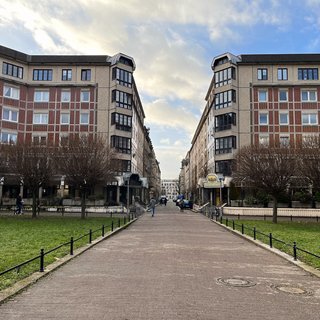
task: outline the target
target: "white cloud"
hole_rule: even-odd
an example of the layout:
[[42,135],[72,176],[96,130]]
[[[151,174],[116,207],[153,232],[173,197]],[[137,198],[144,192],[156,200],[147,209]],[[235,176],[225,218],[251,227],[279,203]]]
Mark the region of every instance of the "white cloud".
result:
[[186,132],[189,138],[192,136],[196,128],[198,121],[195,115],[191,112],[180,106],[171,105],[164,99],[159,99],[149,103],[144,104],[147,122],[152,125],[156,125],[161,126],[167,128],[178,128]]
[[162,172],[162,179],[178,178],[180,172],[181,162],[185,156],[186,152],[185,148],[182,148],[173,147],[169,148],[157,148],[157,158],[160,163],[160,167]]
[[174,146],[176,147],[180,147],[184,145],[183,141],[179,140],[178,140],[174,142]]
[[160,139],[160,144],[165,145],[169,145],[170,143],[170,139],[168,138],[164,138],[166,139]]

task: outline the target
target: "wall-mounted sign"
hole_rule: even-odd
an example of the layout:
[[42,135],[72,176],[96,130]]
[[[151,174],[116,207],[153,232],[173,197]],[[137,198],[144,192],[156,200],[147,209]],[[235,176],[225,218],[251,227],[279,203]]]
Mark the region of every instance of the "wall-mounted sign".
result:
[[219,177],[215,174],[208,174],[205,182],[204,183],[204,188],[220,188],[220,182]]

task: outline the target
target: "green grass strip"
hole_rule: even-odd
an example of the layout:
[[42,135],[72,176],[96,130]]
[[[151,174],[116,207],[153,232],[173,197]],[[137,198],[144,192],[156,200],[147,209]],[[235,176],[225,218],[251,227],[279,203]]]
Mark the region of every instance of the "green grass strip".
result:
[[[270,221],[254,220],[234,220],[236,230],[242,233],[242,223],[244,226],[244,234],[245,234],[253,238],[254,234],[253,229],[256,228],[256,236],[258,240],[269,245],[269,234],[271,233],[273,238],[281,240],[290,246],[281,243],[273,239],[272,244],[274,247],[293,256],[293,251],[292,247],[294,242],[296,242],[297,247],[317,255],[320,256],[320,223],[314,222],[279,222],[275,224]],[[312,256],[297,249],[297,255],[298,259],[312,266],[317,269],[320,269],[320,259]],[[228,226],[232,228],[232,220],[228,219]],[[226,220],[223,218],[223,224],[226,225]]]
[[[0,272],[4,271],[12,267],[39,255],[41,247],[46,252],[62,244],[70,241],[71,237],[76,239],[86,234],[91,230],[96,232],[92,232],[92,241],[102,235],[102,225],[105,225],[105,234],[111,231],[111,221],[114,220],[114,229],[118,227],[118,218],[108,218],[104,217],[81,219],[77,217],[53,217],[55,216],[45,217],[41,216],[34,220],[29,216],[0,216]],[[0,290],[10,286],[19,280],[26,277],[39,269],[40,263],[38,258],[37,260],[10,272],[0,276]],[[70,245],[67,245],[49,254],[45,255],[45,266],[70,253]],[[89,236],[85,236],[81,240],[74,242],[74,250],[89,243]],[[124,221],[122,217],[120,221],[122,226]]]

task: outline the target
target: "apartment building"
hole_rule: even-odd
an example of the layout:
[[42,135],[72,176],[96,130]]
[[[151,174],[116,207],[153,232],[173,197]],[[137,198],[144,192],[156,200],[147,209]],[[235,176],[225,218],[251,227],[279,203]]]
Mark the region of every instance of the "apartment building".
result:
[[[145,114],[133,76],[136,67],[133,58],[121,53],[112,56],[104,55],[71,55],[67,56],[57,55],[29,55],[0,45],[0,61],[2,68],[0,79],[0,138],[2,143],[25,141],[38,141],[44,143],[48,142],[58,144],[70,135],[79,134],[92,135],[96,134],[103,135],[106,141],[116,152],[116,158],[120,166],[116,183],[106,186],[105,194],[108,201],[117,203],[124,202],[127,197],[126,192],[126,182],[137,187],[130,189],[130,200],[135,196],[143,198],[146,193],[141,191],[148,186],[148,181],[143,177],[145,164],[145,144],[151,144],[150,138],[145,138],[146,133],[144,123]],[[148,156],[156,157],[154,152]],[[126,181],[126,176],[133,180]],[[8,185],[7,191],[11,193]],[[155,173],[160,174],[160,170]]]
[[[228,189],[232,176],[232,162],[236,153],[242,146],[262,143],[266,144],[279,145],[295,144],[309,136],[320,132],[319,119],[320,105],[319,101],[320,89],[319,72],[320,62],[320,54],[272,54],[242,55],[236,56],[230,53],[225,53],[214,58],[211,67],[213,71],[213,77],[207,93],[206,100],[209,111],[205,110],[205,115],[208,125],[208,173],[215,175],[217,181],[221,181],[212,190],[215,194],[213,202],[216,202],[222,192],[223,202],[229,201]],[[193,141],[201,139],[196,131]]]
[[162,188],[162,192],[161,190],[162,195],[166,195],[169,201],[170,200],[175,199],[179,194],[179,180],[177,179],[162,179],[161,184]]

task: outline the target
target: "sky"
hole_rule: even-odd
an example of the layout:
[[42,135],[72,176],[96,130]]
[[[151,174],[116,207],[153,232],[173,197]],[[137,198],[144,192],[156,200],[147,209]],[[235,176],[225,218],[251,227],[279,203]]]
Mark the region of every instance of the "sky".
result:
[[177,179],[180,171],[181,161],[191,147],[191,141],[206,103],[205,98],[212,76],[211,64],[214,57],[227,52],[237,55],[243,54],[276,53],[320,53],[320,0],[121,0],[0,0],[0,44],[28,54],[71,54],[114,55],[121,52],[134,58],[136,65],[134,76],[146,116],[145,125],[150,128],[150,134],[156,155],[160,165],[162,179]]

